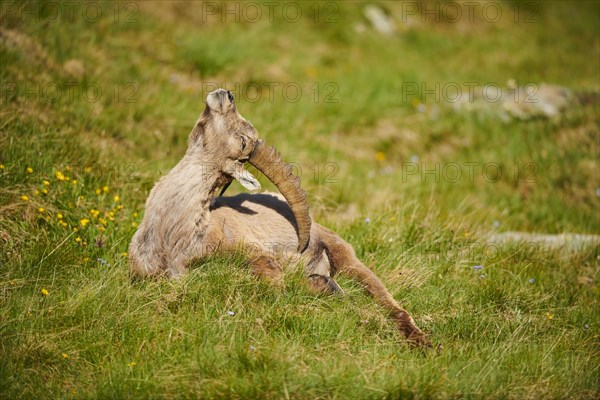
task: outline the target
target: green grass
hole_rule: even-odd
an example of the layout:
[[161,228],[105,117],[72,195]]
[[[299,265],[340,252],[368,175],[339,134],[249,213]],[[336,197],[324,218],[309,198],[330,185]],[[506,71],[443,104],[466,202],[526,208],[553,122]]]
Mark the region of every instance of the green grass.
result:
[[[332,3],[322,3],[316,23],[313,2],[300,3],[304,15],[293,23],[276,13],[273,21],[222,23],[218,15],[204,18],[201,3],[99,3],[103,16],[87,23],[77,2],[73,21],[48,22],[53,2],[3,2],[0,39],[0,398],[441,398],[555,398],[594,399],[600,397],[600,246],[590,246],[575,252],[512,244],[490,247],[484,237],[493,230],[598,233],[600,229],[599,103],[600,7],[594,2],[498,2],[505,12],[502,21],[419,22],[404,26],[401,3],[378,2],[398,23],[399,34],[389,37],[376,34],[362,15],[363,2],[338,3],[333,24],[323,22]],[[423,352],[409,348],[382,312],[354,281],[339,279],[345,297],[317,297],[310,294],[299,269],[290,267],[282,291],[256,280],[248,271],[243,254],[222,255],[193,265],[191,274],[178,281],[131,281],[125,253],[151,187],[184,154],[188,133],[202,109],[206,91],[216,82],[236,91],[239,110],[265,138],[300,168],[314,218],[344,236],[443,350]],[[560,118],[504,121],[484,113],[460,113],[422,92],[403,98],[405,83],[499,83],[502,87],[511,78],[522,84],[546,82],[565,86],[593,100],[570,106]],[[514,23],[511,3],[536,10],[536,23]],[[286,100],[280,88],[293,81],[303,90],[297,101]],[[463,166],[461,179],[452,182],[442,171],[454,162]],[[83,62],[83,75],[69,75],[63,65],[74,58]],[[484,175],[482,168],[493,163],[503,169],[500,177]],[[99,87],[102,93],[95,102],[85,96]],[[465,163],[477,163],[471,180]],[[354,32],[356,23],[367,27],[362,34]],[[249,86],[263,91],[242,93]],[[15,12],[19,4],[31,11]],[[52,87],[61,95],[53,100]],[[236,184],[229,192],[244,190]]]

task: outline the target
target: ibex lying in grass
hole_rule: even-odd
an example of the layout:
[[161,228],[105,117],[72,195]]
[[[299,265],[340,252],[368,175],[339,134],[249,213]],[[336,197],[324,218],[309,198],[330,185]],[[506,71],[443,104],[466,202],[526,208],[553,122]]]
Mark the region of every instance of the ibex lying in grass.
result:
[[[292,175],[290,166],[284,163],[275,150],[267,147],[259,140],[255,128],[238,113],[233,96],[229,91],[218,89],[207,96],[205,109],[190,134],[187,152],[181,161],[155,185],[148,198],[144,218],[130,244],[130,261],[133,274],[143,277],[162,275],[177,277],[184,273],[191,260],[207,256],[218,251],[230,251],[242,246],[248,251],[253,273],[278,283],[282,282],[282,269],[277,260],[294,258],[303,260],[309,284],[314,290],[329,293],[342,292],[332,277],[338,273],[359,280],[380,305],[389,310],[399,329],[409,341],[418,345],[430,345],[428,338],[415,324],[410,315],[398,305],[375,274],[356,258],[353,248],[332,231],[311,221],[305,193],[300,186],[299,178]],[[260,189],[260,183],[242,167],[246,161],[265,174],[277,187],[283,196],[275,194],[242,194],[231,197],[215,197],[220,188],[224,190],[235,177],[246,189]]]

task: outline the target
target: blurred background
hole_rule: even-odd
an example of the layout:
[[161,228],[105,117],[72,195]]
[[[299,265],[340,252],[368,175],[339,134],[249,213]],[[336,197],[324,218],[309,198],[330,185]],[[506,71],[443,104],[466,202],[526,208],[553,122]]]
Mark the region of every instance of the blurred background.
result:
[[[43,140],[29,141],[18,134],[24,152],[35,153],[40,144],[46,157],[33,157],[37,163],[98,161],[143,201],[153,182],[176,163],[185,150],[188,132],[201,111],[206,93],[220,86],[235,93],[240,112],[254,124],[264,138],[296,165],[317,216],[335,215],[335,222],[360,220],[382,209],[401,208],[403,204],[434,205],[444,213],[457,212],[488,229],[539,231],[598,231],[600,199],[598,108],[600,53],[598,2],[529,1],[249,2],[223,1],[39,2],[2,2],[2,83],[3,119],[14,109],[52,128],[51,138],[66,143],[51,150]],[[67,158],[60,156],[65,146],[74,150]]]

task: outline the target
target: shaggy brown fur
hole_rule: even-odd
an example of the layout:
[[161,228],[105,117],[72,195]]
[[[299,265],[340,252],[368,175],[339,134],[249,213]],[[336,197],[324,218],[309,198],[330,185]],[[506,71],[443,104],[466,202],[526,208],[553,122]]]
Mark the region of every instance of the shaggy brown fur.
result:
[[165,177],[159,181],[148,198],[145,216],[131,243],[130,254],[133,273],[140,276],[164,274],[173,277],[181,275],[192,258],[201,258],[217,252],[225,252],[244,248],[248,251],[252,272],[278,285],[283,283],[282,265],[303,263],[310,286],[317,292],[334,293],[342,291],[333,278],[335,274],[345,275],[359,281],[381,306],[387,309],[399,330],[409,341],[417,345],[430,346],[430,340],[415,324],[408,312],[401,308],[374,273],[356,258],[353,248],[332,231],[315,223],[311,224],[308,245],[304,251],[299,252],[298,227],[292,210],[281,194],[264,193],[212,198],[216,191],[234,177],[248,180],[247,185],[253,187],[253,177],[241,168],[242,162],[248,158],[257,140],[257,134],[253,127],[237,113],[228,92],[216,91],[208,95],[206,109],[190,136],[189,148],[183,160]]

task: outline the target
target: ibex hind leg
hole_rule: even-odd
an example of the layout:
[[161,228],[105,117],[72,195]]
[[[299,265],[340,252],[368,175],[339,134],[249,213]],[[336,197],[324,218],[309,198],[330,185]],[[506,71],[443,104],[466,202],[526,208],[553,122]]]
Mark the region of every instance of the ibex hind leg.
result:
[[337,273],[347,276],[360,282],[379,305],[387,309],[400,332],[406,337],[409,342],[416,345],[430,347],[431,343],[427,336],[416,325],[410,314],[399,305],[391,295],[379,278],[357,258],[352,247],[333,232],[323,228],[322,239],[332,268],[331,275]]

